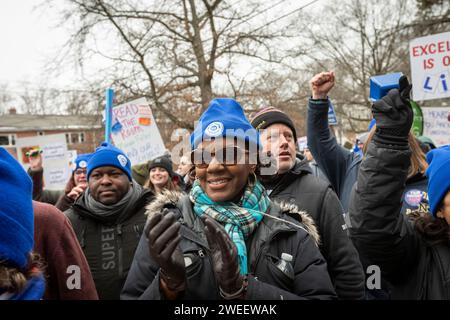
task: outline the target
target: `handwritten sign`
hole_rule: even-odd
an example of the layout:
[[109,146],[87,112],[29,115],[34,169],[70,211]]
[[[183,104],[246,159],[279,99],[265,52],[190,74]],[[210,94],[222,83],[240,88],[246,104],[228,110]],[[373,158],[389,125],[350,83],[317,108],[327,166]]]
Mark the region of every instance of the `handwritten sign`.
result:
[[447,32],[414,39],[410,43],[410,56],[412,76],[413,92],[413,99],[417,101],[443,98],[450,97],[450,32]]
[[38,147],[43,150],[42,157],[42,164],[44,171],[44,188],[51,190],[63,190],[70,176],[69,163],[67,156],[67,147],[65,134],[56,134],[54,135],[48,135],[23,138],[19,138],[16,140],[16,144],[18,152],[18,157],[26,169],[28,169],[29,165],[28,161],[24,161],[25,157],[24,152],[31,147]]
[[151,159],[164,154],[166,149],[155,121],[150,107],[145,98],[141,98],[112,108],[113,116],[120,124],[120,130],[113,130],[112,135],[112,139],[116,147],[124,151],[131,160],[132,165],[144,163]]
[[449,145],[450,143],[450,107],[428,107],[426,108],[422,108],[424,123],[424,130],[423,135],[428,137],[432,139],[436,146]]

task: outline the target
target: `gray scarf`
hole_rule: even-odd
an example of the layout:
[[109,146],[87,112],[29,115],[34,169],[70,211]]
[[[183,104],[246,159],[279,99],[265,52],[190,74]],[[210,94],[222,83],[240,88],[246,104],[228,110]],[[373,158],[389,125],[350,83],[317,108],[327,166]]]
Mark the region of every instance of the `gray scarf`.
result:
[[89,188],[87,188],[85,194],[84,199],[84,203],[87,210],[94,216],[103,220],[114,220],[123,214],[127,214],[129,210],[135,206],[137,201],[140,197],[142,193],[143,189],[138,183],[133,180],[132,185],[126,195],[118,202],[116,204],[108,205],[103,204],[95,200],[92,196]]

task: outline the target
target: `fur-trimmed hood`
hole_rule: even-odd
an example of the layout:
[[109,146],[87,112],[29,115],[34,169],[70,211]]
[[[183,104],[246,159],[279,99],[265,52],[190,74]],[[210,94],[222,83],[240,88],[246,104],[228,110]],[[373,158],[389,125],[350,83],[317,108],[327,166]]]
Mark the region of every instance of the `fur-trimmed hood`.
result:
[[[292,222],[282,218],[273,216],[266,214],[265,217],[271,218],[305,230],[314,240],[318,246],[320,243],[320,237],[314,221],[310,215],[303,211],[299,210],[296,205],[283,202],[278,202],[271,200],[271,202],[280,207],[281,212],[302,223],[304,228]],[[176,191],[165,190],[155,196],[154,200],[146,206],[146,210],[145,214],[150,218],[153,213],[160,212],[165,207],[180,207],[180,201],[184,198],[190,197],[187,194]]]

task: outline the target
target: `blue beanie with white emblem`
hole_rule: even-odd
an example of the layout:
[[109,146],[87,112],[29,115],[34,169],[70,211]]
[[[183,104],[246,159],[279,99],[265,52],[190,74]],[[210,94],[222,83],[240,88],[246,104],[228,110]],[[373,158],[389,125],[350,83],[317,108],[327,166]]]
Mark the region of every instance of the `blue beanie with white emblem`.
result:
[[123,171],[128,177],[130,181],[132,181],[131,170],[131,163],[129,159],[122,150],[119,149],[107,142],[103,142],[96,150],[91,156],[87,164],[87,172],[88,180],[93,170],[99,167],[110,166],[115,167]]
[[426,171],[426,174],[428,178],[428,193],[430,209],[433,216],[435,217],[440,204],[450,188],[450,144],[430,151],[426,154],[429,165]]
[[72,171],[73,172],[80,168],[82,169],[87,168],[87,164],[90,158],[92,157],[93,153],[88,153],[86,154],[82,154],[78,155],[73,164]]
[[211,140],[212,138],[223,137],[233,137],[239,140],[242,140],[254,145],[258,148],[260,148],[260,140],[258,131],[254,129],[246,117],[240,104],[232,98],[218,98],[211,101],[208,107],[199,119],[199,122],[196,127],[190,138],[192,150],[193,149],[197,148],[198,144],[204,140]]

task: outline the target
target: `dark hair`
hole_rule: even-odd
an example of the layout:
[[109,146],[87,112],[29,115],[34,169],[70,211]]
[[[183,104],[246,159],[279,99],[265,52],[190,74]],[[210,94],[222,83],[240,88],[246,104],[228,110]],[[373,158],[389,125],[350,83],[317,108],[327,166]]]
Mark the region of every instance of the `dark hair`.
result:
[[429,212],[415,211],[410,214],[414,221],[415,228],[430,244],[434,245],[441,244],[450,245],[450,228],[448,224],[445,219],[433,217]]
[[9,265],[7,261],[0,261],[0,289],[6,292],[11,293],[18,293],[24,290],[28,281],[31,277],[36,276],[44,271],[45,265],[37,253],[31,252],[29,255],[29,262],[26,270],[21,270],[16,267]]
[[[180,191],[181,189],[180,187],[173,182],[173,179],[169,172],[167,170],[166,168],[162,167],[160,167],[167,171],[168,173],[168,180],[166,184],[163,188],[164,189],[172,191]],[[155,194],[157,193],[156,189],[154,185],[151,181],[150,177],[150,173],[151,169],[150,168],[148,178],[144,184],[144,186],[142,187],[152,190]]]

